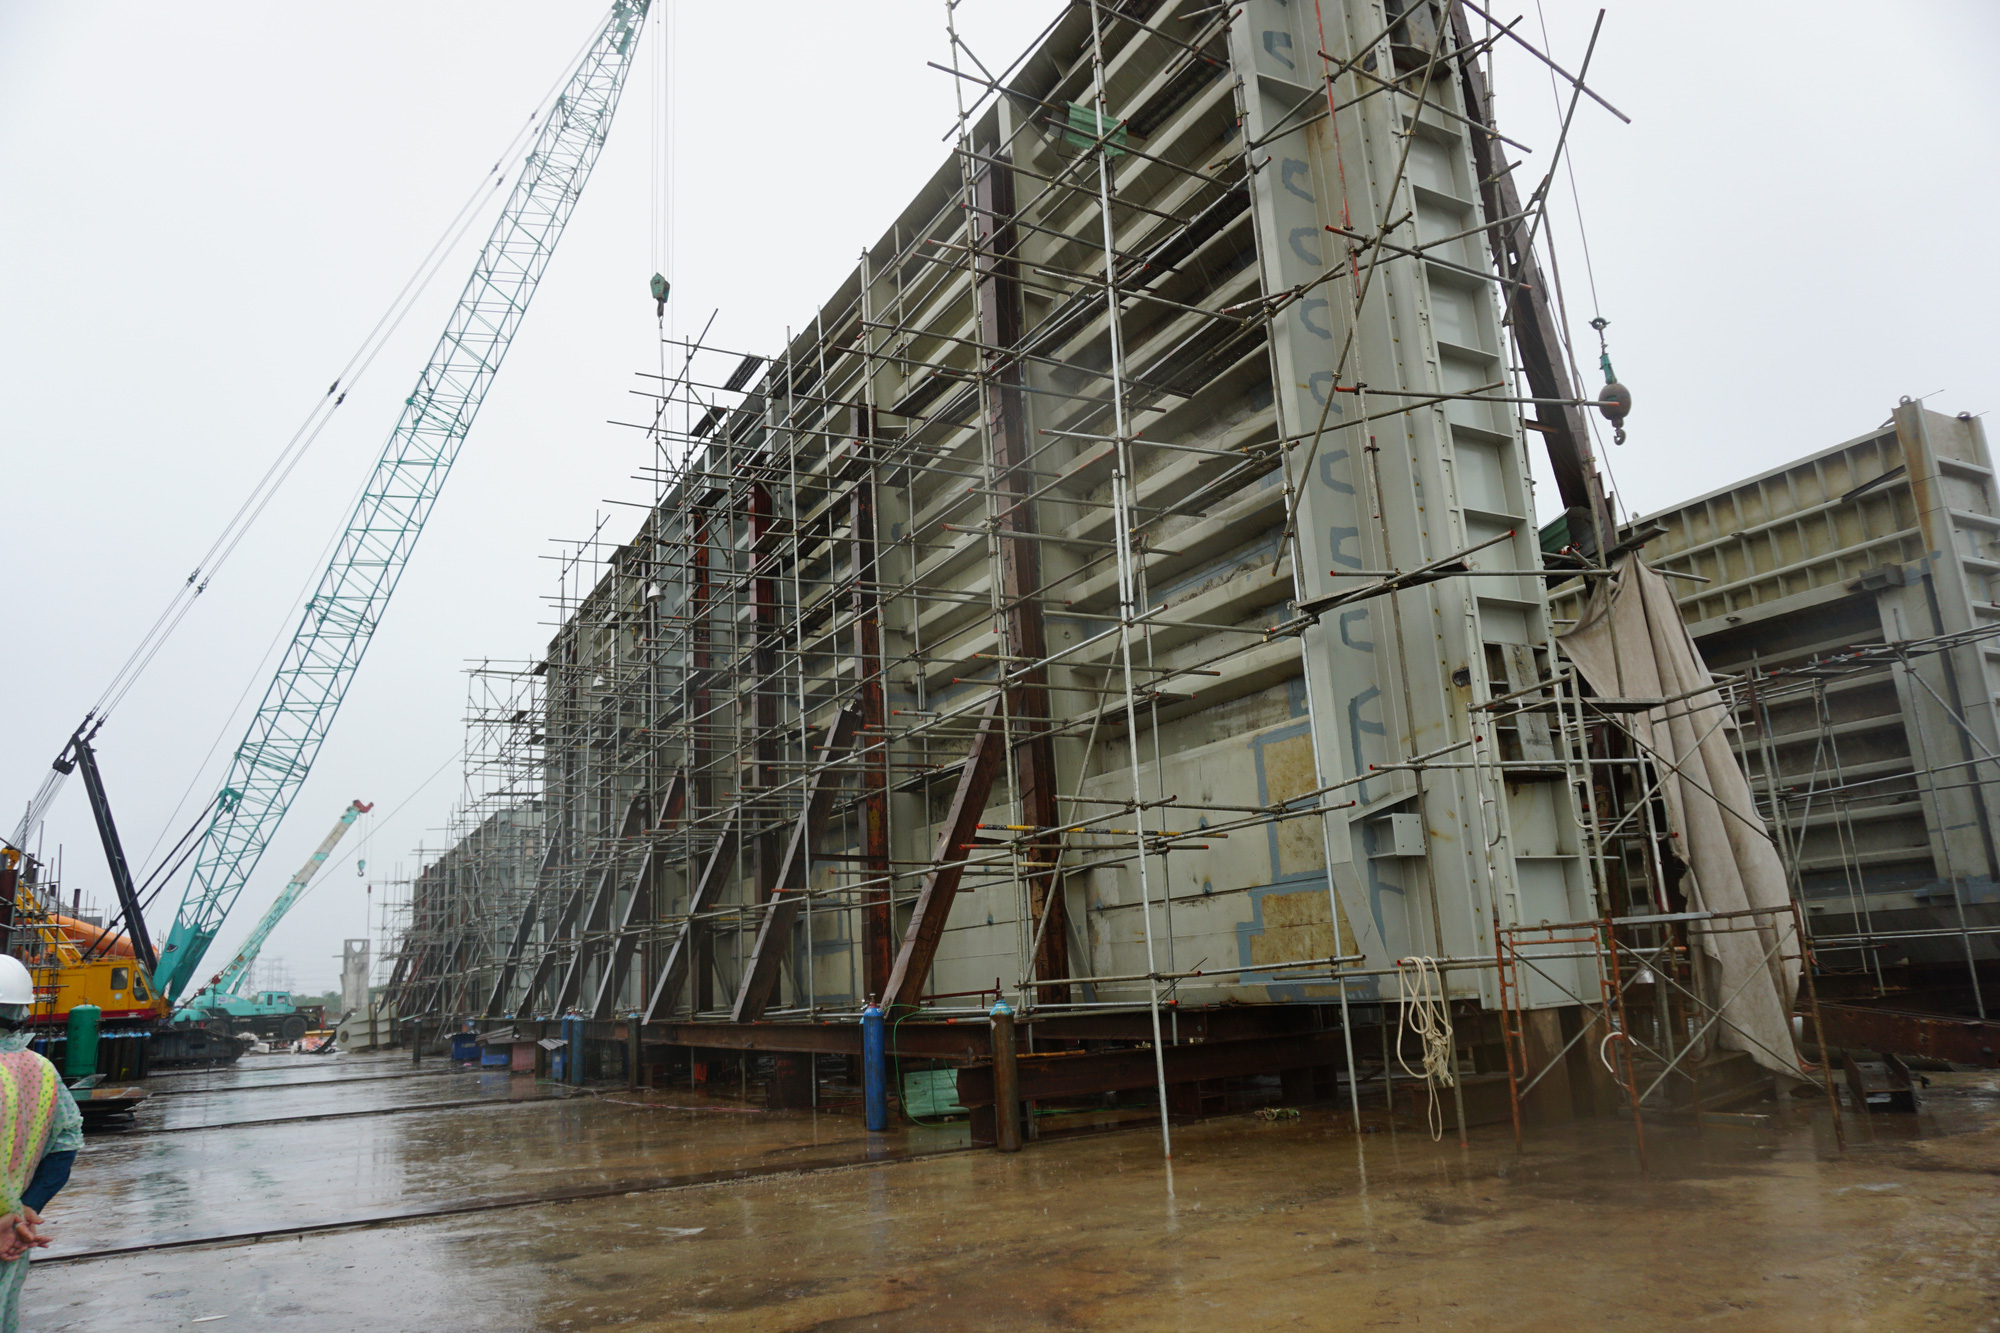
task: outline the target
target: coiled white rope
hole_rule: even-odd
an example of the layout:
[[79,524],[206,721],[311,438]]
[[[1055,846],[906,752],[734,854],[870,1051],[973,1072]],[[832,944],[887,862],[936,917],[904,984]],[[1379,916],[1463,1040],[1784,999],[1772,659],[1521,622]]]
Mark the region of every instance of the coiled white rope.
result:
[[[1429,1097],[1430,1130],[1434,1142],[1442,1140],[1444,1125],[1439,1089],[1454,1086],[1453,1057],[1454,1040],[1451,1017],[1440,970],[1435,959],[1427,956],[1397,960],[1400,1018],[1396,1057],[1407,1075],[1424,1080]],[[1411,1068],[1403,1056],[1401,1033],[1406,1030],[1417,1034],[1421,1050],[1421,1070]]]
[[1600,1061],[1614,1079],[1619,1078],[1619,1071],[1606,1052],[1610,1042],[1614,1040],[1628,1040],[1627,1035],[1623,1031],[1613,1030],[1606,1035],[1600,1042],[1598,1053]]

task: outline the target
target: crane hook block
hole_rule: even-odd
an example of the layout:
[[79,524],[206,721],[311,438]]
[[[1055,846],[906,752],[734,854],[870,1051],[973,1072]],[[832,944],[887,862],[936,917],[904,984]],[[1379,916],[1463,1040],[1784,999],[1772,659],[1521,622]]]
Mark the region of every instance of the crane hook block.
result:
[[1601,413],[1615,426],[1622,424],[1632,407],[1632,395],[1627,387],[1614,380],[1606,384],[1600,393],[1597,404]]
[[655,272],[650,281],[650,291],[657,304],[656,317],[663,317],[665,307],[671,288],[670,282],[662,274]]
[[1626,441],[1626,432],[1623,424],[1632,407],[1632,396],[1630,390],[1620,382],[1613,379],[1608,381],[1600,392],[1597,402],[1598,409],[1614,427],[1614,442],[1621,445]]

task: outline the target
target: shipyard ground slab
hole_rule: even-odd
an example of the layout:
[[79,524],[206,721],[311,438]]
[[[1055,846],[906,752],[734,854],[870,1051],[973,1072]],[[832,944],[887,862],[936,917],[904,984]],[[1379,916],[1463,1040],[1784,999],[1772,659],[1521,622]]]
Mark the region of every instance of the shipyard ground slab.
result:
[[[1736,1329],[2000,1329],[2000,1076],[1934,1073],[1918,1116],[1848,1118],[1849,1148],[1837,1150],[1822,1101],[1780,1106],[1767,1123],[1650,1128],[1651,1175],[1638,1174],[1627,1124],[1612,1119],[1540,1128],[1519,1152],[1504,1126],[1474,1129],[1469,1150],[1375,1115],[1360,1136],[1333,1110],[1307,1108],[1299,1119],[1217,1118],[1179,1130],[1171,1177],[1144,1128],[1040,1141],[1016,1156],[969,1148],[956,1127],[869,1135],[850,1110],[768,1112],[683,1091],[571,1093],[525,1080],[368,1058],[269,1073],[253,1068],[186,1078],[183,1093],[157,1097],[134,1134],[92,1142],[54,1213],[62,1238],[29,1279],[24,1322],[35,1330],[282,1329],[918,1329],[1408,1327],[1499,1329],[1618,1324]],[[318,1084],[265,1085],[281,1074]]]

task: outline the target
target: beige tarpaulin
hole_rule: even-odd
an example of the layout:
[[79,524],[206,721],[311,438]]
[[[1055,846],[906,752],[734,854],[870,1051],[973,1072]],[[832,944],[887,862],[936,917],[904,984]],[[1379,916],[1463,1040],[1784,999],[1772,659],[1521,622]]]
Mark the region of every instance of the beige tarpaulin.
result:
[[[1748,782],[1731,748],[1729,716],[1664,579],[1631,554],[1618,563],[1616,577],[1599,580],[1575,628],[1558,642],[1599,696],[1677,701],[1626,716],[1624,726],[1652,763],[1668,818],[1673,852],[1688,872],[1681,882],[1690,910],[1719,912],[1788,907],[1789,893],[1783,863],[1753,803]],[[1798,954],[1789,914],[1725,922],[1734,929],[1694,927],[1694,937],[1711,963],[1700,989],[1723,1016],[1710,1033],[1725,1047],[1746,1051],[1767,1068],[1798,1076],[1789,1018],[1800,965],[1771,954],[1782,938],[1778,956]]]

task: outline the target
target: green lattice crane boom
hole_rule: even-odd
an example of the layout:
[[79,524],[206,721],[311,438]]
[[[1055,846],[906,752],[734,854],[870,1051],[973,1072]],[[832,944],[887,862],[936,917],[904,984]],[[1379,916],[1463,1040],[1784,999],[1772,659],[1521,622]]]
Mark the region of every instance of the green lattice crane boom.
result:
[[650,0],[615,0],[607,21],[548,114],[511,194],[439,342],[409,398],[232,763],[217,810],[194,857],[190,881],[161,955],[154,988],[173,1001],[185,989],[304,781],[459,450],[601,151],[634,55]]
[[315,876],[354,823],[373,808],[372,804],[356,800],[351,802],[321,843],[284,887],[228,964],[188,1000],[181,1012],[174,1014],[177,1021],[199,1007],[206,996],[233,996],[239,994],[265,942],[310,885]]

